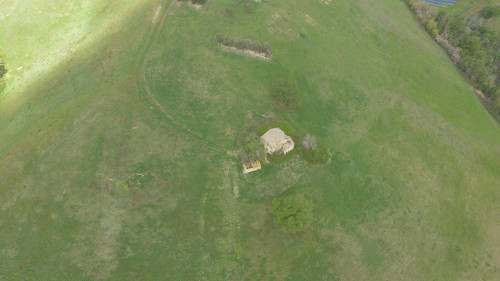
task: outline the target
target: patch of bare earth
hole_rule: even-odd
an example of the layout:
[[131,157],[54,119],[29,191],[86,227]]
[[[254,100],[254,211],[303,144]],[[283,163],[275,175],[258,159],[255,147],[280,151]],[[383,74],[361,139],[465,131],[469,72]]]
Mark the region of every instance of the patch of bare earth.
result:
[[161,3],[160,3],[156,10],[152,20],[152,24],[154,25],[158,19],[158,17],[160,13],[162,7]]
[[193,8],[197,10],[201,10],[203,7],[203,5],[199,4],[195,4],[191,2],[193,1],[188,1],[188,6]]
[[481,90],[477,89],[475,89],[474,92],[479,99],[480,97],[480,100],[487,100],[487,97],[483,94]]
[[[187,4],[184,4],[184,8],[186,5],[197,10],[201,10],[203,7],[203,5],[202,4],[198,4],[194,3],[191,1],[187,1]],[[186,1],[179,0],[175,1],[175,2],[177,6],[182,6]]]
[[242,55],[253,58],[257,59],[266,60],[271,60],[271,57],[272,56],[261,53],[250,50],[244,49],[239,49],[235,47],[230,47],[219,44],[219,47],[225,51],[230,52],[237,54]]

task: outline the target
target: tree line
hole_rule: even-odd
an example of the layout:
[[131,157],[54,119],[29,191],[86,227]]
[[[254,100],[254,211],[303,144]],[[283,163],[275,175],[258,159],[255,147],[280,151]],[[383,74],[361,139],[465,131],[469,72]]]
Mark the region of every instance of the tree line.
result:
[[404,0],[424,26],[427,31],[447,53],[454,64],[468,76],[476,88],[480,90],[488,98],[484,102],[493,110],[497,121],[500,116],[500,36],[493,30],[484,24],[485,19],[500,15],[500,8],[496,7],[487,7],[482,10],[480,14],[469,18],[451,15],[435,7],[418,0]]

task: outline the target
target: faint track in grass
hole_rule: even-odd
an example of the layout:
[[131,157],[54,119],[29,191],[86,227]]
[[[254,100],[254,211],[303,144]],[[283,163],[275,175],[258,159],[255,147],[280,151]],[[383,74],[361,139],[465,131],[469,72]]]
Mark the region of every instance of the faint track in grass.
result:
[[[146,69],[150,58],[149,56],[152,48],[156,43],[164,22],[168,15],[169,10],[175,5],[176,0],[166,1],[168,0],[164,0],[160,3],[162,8],[159,18],[156,18],[149,38],[140,54],[140,61],[139,84],[141,91],[144,91],[157,109],[175,125],[179,127],[190,135],[198,139],[204,145],[214,150],[221,152],[226,152],[225,148],[207,140],[199,133],[193,130],[180,122],[169,113],[158,101],[151,92],[146,79]],[[165,3],[169,3],[168,6],[165,7]]]
[[[217,199],[216,203],[220,206],[222,213],[223,228],[215,240],[215,247],[221,254],[220,259],[214,261],[217,273],[224,272],[228,269],[232,275],[237,275],[237,270],[240,266],[240,262],[238,256],[241,250],[240,240],[239,236],[240,232],[241,217],[239,211],[237,198],[234,192],[234,186],[238,184],[237,172],[233,165],[232,157],[237,155],[221,146],[204,139],[203,136],[180,122],[169,113],[158,101],[153,95],[146,80],[146,71],[150,53],[153,47],[156,43],[162,27],[172,5],[174,5],[176,0],[172,0],[169,5],[161,11],[161,15],[157,18],[150,36],[140,56],[140,64],[139,81],[141,89],[153,103],[158,110],[175,125],[199,141],[204,145],[210,149],[219,152],[223,152],[227,158],[224,162],[224,174],[222,186],[213,190],[212,195]],[[200,229],[204,229],[205,219],[202,214],[200,221]],[[162,6],[168,1],[162,1]]]

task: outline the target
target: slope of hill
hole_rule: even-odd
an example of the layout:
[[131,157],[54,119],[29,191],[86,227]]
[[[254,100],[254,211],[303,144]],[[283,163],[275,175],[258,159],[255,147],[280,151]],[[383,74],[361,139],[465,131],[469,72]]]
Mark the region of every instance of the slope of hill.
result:
[[[0,3],[5,8],[0,17],[0,40],[9,77],[0,98],[0,280],[448,280],[494,280],[500,278],[500,191],[500,128],[482,106],[442,50],[423,31],[402,2],[389,0],[371,1],[209,1],[199,10],[180,2],[139,0],[117,1],[30,1],[30,5],[6,0]],[[242,176],[239,164],[237,138],[252,119],[274,113],[303,134],[310,133],[327,146],[333,158],[327,165],[310,165],[296,156],[284,164],[264,164],[261,171]],[[302,233],[288,234],[274,224],[269,211],[272,198],[301,193],[313,202],[314,223]],[[264,61],[226,52],[217,47],[214,36],[219,33],[271,43],[272,61]],[[294,79],[300,88],[299,105],[291,111],[274,105],[268,91],[280,78]],[[33,34],[26,37],[14,36],[21,32]]]

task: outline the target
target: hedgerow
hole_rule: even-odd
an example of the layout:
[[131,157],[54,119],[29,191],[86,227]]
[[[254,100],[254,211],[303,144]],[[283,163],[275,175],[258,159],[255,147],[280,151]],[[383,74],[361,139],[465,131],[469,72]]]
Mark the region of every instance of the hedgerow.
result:
[[261,43],[247,39],[234,38],[230,36],[223,34],[216,34],[216,43],[228,47],[232,47],[236,48],[240,50],[249,50],[269,56],[271,54],[270,45],[269,43]]

